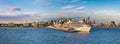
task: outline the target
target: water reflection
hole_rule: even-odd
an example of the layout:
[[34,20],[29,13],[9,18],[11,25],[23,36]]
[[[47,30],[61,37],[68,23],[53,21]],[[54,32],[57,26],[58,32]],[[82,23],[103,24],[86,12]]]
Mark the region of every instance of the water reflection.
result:
[[0,28],[0,44],[119,44],[120,42],[120,37],[119,39],[120,35],[119,36],[120,32],[120,28],[92,28],[90,32],[90,33],[79,32],[77,33],[70,33],[56,30],[45,28]]

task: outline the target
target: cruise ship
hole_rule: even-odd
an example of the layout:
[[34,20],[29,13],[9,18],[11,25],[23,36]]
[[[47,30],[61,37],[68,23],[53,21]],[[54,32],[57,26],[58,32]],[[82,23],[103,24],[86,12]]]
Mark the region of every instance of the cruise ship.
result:
[[85,24],[76,23],[72,23],[70,24],[65,24],[61,25],[59,24],[55,24],[55,26],[49,26],[49,28],[54,28],[52,29],[60,30],[68,32],[89,32],[91,28],[89,25]]
[[[53,25],[47,27],[49,28],[53,28],[53,29],[65,31],[70,32],[89,32],[91,28],[92,27],[82,21],[78,22],[73,22],[72,20],[68,20],[66,23],[62,24],[58,22],[56,23],[57,22],[53,22]],[[60,22],[61,22],[61,21],[60,20]]]

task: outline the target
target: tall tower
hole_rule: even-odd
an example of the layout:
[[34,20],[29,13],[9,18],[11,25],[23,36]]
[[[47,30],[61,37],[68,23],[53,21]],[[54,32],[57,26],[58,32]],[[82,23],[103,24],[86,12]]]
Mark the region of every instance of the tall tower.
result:
[[87,17],[86,22],[86,23],[90,24],[90,17]]
[[84,17],[83,22],[86,22],[86,19]]
[[97,22],[94,20],[93,23],[94,24]]
[[88,22],[90,22],[90,17],[87,17]]

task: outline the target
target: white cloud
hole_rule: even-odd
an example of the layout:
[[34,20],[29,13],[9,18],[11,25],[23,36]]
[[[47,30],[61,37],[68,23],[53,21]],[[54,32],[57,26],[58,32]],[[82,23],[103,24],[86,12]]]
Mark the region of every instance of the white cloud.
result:
[[83,6],[77,7],[71,6],[67,6],[65,7],[63,8],[65,9],[60,9],[59,12],[80,12],[84,11],[85,10],[82,10],[86,8]]
[[14,16],[15,14],[11,12],[2,12],[1,14],[0,12],[0,16]]
[[110,10],[97,10],[95,11],[91,11],[91,13],[89,13],[89,17],[90,16],[94,19],[100,22],[105,22],[116,21],[120,23],[119,16],[120,18],[120,13],[118,11]]
[[[75,12],[69,11],[68,12],[56,12],[56,13],[51,13],[49,14],[49,13],[48,14],[46,13],[46,14],[40,14],[36,12],[18,12],[18,13],[14,13],[14,12],[4,12],[4,13],[0,13],[0,18],[2,20],[2,19],[6,19],[7,18],[7,19],[12,21],[11,19],[13,19],[13,20],[20,20],[20,21],[25,21],[25,20],[28,20],[28,21],[38,21],[42,19],[43,20],[43,19],[47,20],[47,19],[51,18],[52,19],[52,18],[69,17],[69,18],[77,18],[78,17],[78,18],[81,18],[82,17],[83,18],[83,17],[88,17],[89,16],[91,17],[91,19],[99,21],[99,22],[104,22],[104,21],[110,22],[110,21],[119,21],[119,17],[120,17],[120,12],[117,11],[113,11],[113,10],[99,10],[98,11],[96,10],[96,11],[84,11],[84,12],[77,12],[76,14]],[[85,7],[77,7],[69,10],[80,10],[81,11],[81,9],[85,8]],[[9,18],[5,17],[4,18],[3,17],[1,18],[1,16],[14,16],[12,18],[11,17],[8,17]],[[52,16],[52,17],[51,17]],[[10,19],[11,18],[11,19]],[[7,21],[7,20],[6,21]]]
[[0,8],[0,13],[3,12],[2,8],[1,10]]
[[9,12],[5,13],[0,13],[0,21],[9,21],[22,22],[26,20],[31,22],[35,21],[39,21],[41,17],[41,15],[40,15],[36,12],[22,12],[16,13],[12,12]]
[[86,8],[83,6],[79,7],[76,8],[72,10],[76,11],[79,10]]
[[[97,11],[91,11],[77,12],[78,13],[72,12],[58,12],[53,14],[49,14],[42,17],[45,17],[46,19],[49,18],[47,19],[52,18],[59,18],[64,17],[73,18],[77,18],[75,19],[79,18],[83,18],[84,17],[85,18],[89,16],[90,16],[92,20],[96,20],[98,22],[106,22],[115,21],[120,22],[119,16],[120,18],[120,12],[116,11],[104,10],[97,10],[99,11],[95,10]],[[54,17],[49,17],[52,16]]]
[[60,9],[70,9],[75,7],[71,5],[67,5],[69,6],[65,6]]
[[9,10],[7,11],[12,12],[17,11],[21,11],[21,8],[18,8],[12,7],[7,9]]
[[36,12],[11,12],[7,11],[9,12],[2,12],[1,11],[0,16],[12,16],[23,15],[33,15],[38,13]]
[[94,14],[98,14],[105,15],[116,15],[120,14],[119,12],[110,10],[98,10],[100,11],[95,11]]

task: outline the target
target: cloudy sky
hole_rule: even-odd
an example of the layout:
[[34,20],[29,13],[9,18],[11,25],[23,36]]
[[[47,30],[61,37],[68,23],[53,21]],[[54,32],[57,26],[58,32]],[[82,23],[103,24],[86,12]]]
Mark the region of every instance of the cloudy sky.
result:
[[74,18],[81,18],[90,16],[92,20],[95,20],[100,22],[115,21],[119,21],[120,19],[119,20],[120,14],[120,0],[0,0],[0,22],[8,22],[12,21],[17,22],[22,22],[26,20],[31,22],[34,21],[46,20],[54,18],[66,17],[71,18],[69,17]]

